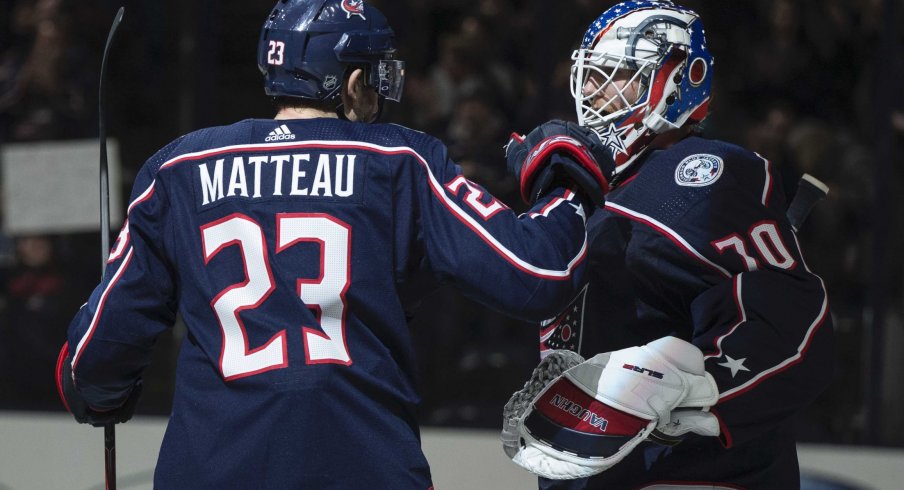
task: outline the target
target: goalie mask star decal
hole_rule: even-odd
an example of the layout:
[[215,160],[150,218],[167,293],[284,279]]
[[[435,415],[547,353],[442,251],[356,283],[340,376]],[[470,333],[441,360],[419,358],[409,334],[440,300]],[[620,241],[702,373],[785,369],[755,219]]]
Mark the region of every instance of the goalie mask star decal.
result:
[[614,123],[610,123],[609,127],[599,133],[603,145],[610,149],[614,156],[620,153],[628,155],[628,152],[623,140],[624,133],[628,131],[630,127],[617,128]]

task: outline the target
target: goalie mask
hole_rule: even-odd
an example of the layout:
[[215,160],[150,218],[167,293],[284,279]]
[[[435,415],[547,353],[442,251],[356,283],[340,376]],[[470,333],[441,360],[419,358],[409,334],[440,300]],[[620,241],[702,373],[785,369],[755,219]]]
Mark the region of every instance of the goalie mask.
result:
[[697,13],[666,1],[627,1],[613,6],[597,18],[586,31],[580,47],[572,55],[571,91],[575,100],[578,123],[594,130],[612,153],[616,166],[616,174],[624,170],[642,154],[656,135],[682,126],[701,122],[707,116],[711,90],[713,59],[706,45],[702,23]]
[[311,100],[338,100],[345,76],[349,69],[361,67],[365,70],[367,84],[376,90],[381,99],[400,101],[404,79],[404,61],[395,60],[394,34],[382,12],[361,0],[279,0],[263,26],[258,48],[258,66],[265,79],[265,92],[271,96],[288,96]]

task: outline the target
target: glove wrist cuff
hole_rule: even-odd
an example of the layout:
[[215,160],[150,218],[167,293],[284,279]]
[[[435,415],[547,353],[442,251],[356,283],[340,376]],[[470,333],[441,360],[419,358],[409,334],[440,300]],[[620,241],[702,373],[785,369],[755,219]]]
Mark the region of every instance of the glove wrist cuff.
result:
[[583,169],[602,190],[602,194],[608,193],[610,186],[608,180],[603,174],[590,152],[582,143],[574,138],[563,135],[556,135],[544,139],[530,150],[521,168],[520,191],[522,199],[527,203],[531,203],[531,195],[533,188],[533,184],[540,172],[549,164],[548,159],[557,152],[564,154],[566,158],[571,158]]

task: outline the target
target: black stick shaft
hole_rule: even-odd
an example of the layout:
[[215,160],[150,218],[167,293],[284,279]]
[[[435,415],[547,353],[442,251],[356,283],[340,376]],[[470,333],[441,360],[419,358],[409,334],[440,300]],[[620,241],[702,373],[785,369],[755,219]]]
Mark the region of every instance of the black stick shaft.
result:
[[111,423],[104,426],[104,438],[105,472],[105,490],[116,490],[116,465],[115,442],[115,424]]
[[113,21],[106,43],[102,59],[98,98],[99,124],[100,152],[100,212],[102,260],[101,268],[102,278],[105,271],[110,247],[109,240],[110,215],[109,206],[109,188],[108,165],[104,101],[104,81],[108,56],[112,41],[124,14],[124,7],[120,7]]
[[799,181],[798,190],[788,208],[786,215],[794,230],[798,231],[803,223],[806,219],[817,202],[826,197],[830,189],[825,184],[809,174],[805,174]]
[[[104,89],[103,84],[109,50],[118,27],[123,19],[124,7],[120,7],[112,23],[103,53],[99,85],[99,96],[98,101],[99,119],[100,159],[100,221],[101,243],[101,281],[103,279],[110,247],[109,239],[110,219],[108,163],[106,137],[104,102]],[[111,423],[104,426],[105,489],[110,490],[116,490],[115,441],[115,424]]]

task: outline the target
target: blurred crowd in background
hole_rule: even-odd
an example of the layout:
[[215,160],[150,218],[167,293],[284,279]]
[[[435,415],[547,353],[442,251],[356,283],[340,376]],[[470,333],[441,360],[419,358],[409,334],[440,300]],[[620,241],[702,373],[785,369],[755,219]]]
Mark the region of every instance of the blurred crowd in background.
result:
[[[904,372],[904,361],[897,348],[904,340],[904,253],[901,155],[904,142],[904,34],[900,28],[904,8],[898,0],[823,0],[819,1],[763,0],[726,2],[682,1],[702,15],[716,63],[714,97],[703,134],[743,145],[769,158],[782,173],[786,193],[793,196],[802,173],[814,174],[832,189],[798,234],[810,267],[825,279],[835,317],[838,363],[834,385],[799,421],[800,436],[804,441],[904,445],[904,386],[895,378]],[[257,35],[273,0],[124,1],[0,0],[0,144],[97,138],[97,82],[103,44],[117,6],[126,4],[126,16],[109,61],[107,126],[120,147],[125,195],[139,166],[160,146],[193,129],[273,114],[256,66]],[[394,26],[408,71],[403,103],[388,105],[383,119],[428,132],[444,140],[467,175],[517,210],[521,208],[513,179],[506,175],[502,148],[512,131],[525,132],[549,118],[575,119],[569,84],[570,56],[588,24],[614,2],[595,0],[437,0],[373,0]],[[62,410],[55,393],[53,367],[69,321],[99,278],[100,242],[97,233],[12,236],[0,233],[0,409]],[[503,403],[525,380],[537,361],[538,329],[479,307],[446,287],[428,297],[411,324],[420,357],[424,425],[498,427]],[[173,366],[181,334],[179,327],[160,341],[138,413],[168,414]]]

